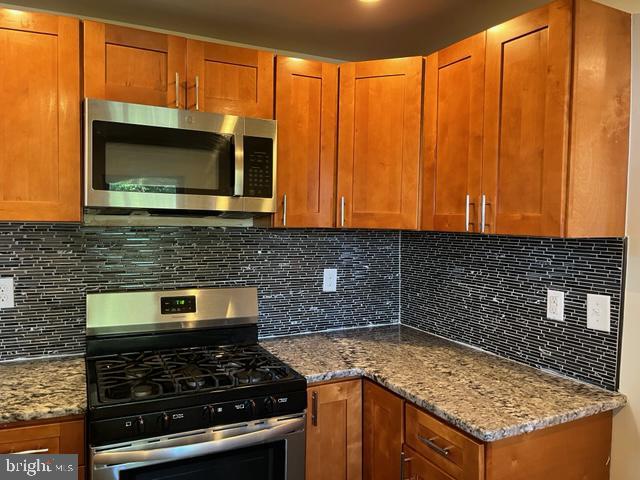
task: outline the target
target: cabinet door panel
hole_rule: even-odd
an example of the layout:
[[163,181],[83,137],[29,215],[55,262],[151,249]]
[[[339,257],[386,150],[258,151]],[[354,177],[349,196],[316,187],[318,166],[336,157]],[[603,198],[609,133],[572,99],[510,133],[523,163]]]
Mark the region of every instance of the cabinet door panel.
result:
[[[304,227],[331,227],[334,221],[337,118],[337,98],[338,78],[336,65],[278,56],[277,63],[276,117],[278,123],[278,193],[279,210],[275,218],[275,226]],[[286,219],[284,209],[284,198],[286,194]]]
[[184,108],[185,96],[184,87],[186,80],[186,39],[154,32],[89,21],[84,21],[84,85],[86,97],[150,105]]
[[344,226],[372,228],[417,228],[418,172],[420,145],[422,58],[416,57],[346,64],[341,67],[340,86],[340,115],[338,171],[338,225],[343,226],[341,197],[345,197]]
[[422,211],[422,229],[448,231],[479,231],[476,220],[481,190],[482,166],[482,145],[484,86],[485,33],[481,33],[427,57],[426,64],[424,106],[424,147]]
[[20,11],[0,9],[0,65],[12,67],[0,69],[0,98],[6,107],[0,117],[0,219],[31,221],[80,221],[80,145],[79,24],[76,19]]
[[[193,40],[189,40],[187,48],[188,80],[187,88],[188,108],[203,111],[263,118],[273,118],[274,53],[269,52]],[[196,78],[197,76],[198,89],[196,93]]]
[[[308,400],[306,462],[306,480],[362,480],[362,388],[360,379],[308,387]],[[316,423],[314,423],[312,412],[317,411]]]
[[400,460],[402,448],[403,432],[403,399],[369,381],[364,381],[363,392],[363,478],[367,480],[380,480],[395,479],[400,477]]
[[487,33],[485,104],[483,191],[487,196],[487,225],[485,230],[494,233],[560,236],[563,232],[568,140],[569,79],[571,43],[571,1],[560,0],[491,29]]

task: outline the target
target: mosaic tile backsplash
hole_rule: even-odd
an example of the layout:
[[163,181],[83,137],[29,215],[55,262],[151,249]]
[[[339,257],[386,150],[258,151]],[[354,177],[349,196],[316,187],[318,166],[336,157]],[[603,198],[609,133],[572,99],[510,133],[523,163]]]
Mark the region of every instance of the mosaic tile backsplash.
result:
[[[617,367],[623,284],[625,239],[567,240],[418,232],[402,232],[401,237],[401,301],[402,323],[451,339],[473,345],[490,352],[537,367],[551,370],[610,389],[616,389]],[[585,328],[587,293],[611,295],[611,333],[599,332]],[[565,321],[555,321],[546,319],[546,292],[548,288],[565,292]]]
[[[486,236],[424,232],[308,230],[185,227],[147,228],[125,227],[88,227],[66,224],[0,224],[0,275],[15,277],[16,308],[0,310],[0,360],[34,356],[84,353],[84,297],[87,292],[128,289],[163,289],[199,287],[257,286],[259,293],[261,337],[359,326],[401,323],[487,350],[502,356],[612,389],[616,387],[625,244],[623,239],[571,240]],[[586,293],[611,294],[611,333],[602,333],[586,329]],[[565,291],[565,321],[546,320],[546,288]],[[322,293],[322,269],[338,268],[338,293]]]
[[[0,310],[0,360],[45,355],[84,353],[85,297],[86,292],[128,289],[169,289],[191,287],[257,286],[259,293],[259,331],[262,336],[279,335],[347,327],[394,323],[399,322],[399,233],[366,231],[276,230],[233,228],[180,227],[154,228],[114,227],[103,228],[64,224],[0,224],[0,276],[14,276],[16,308]],[[338,268],[338,293],[322,293],[323,268]]]

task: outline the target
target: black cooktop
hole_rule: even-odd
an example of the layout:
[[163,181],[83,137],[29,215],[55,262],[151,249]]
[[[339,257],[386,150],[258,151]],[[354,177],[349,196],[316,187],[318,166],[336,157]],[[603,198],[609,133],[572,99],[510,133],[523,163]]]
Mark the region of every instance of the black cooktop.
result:
[[192,395],[199,392],[222,390],[247,385],[266,384],[295,378],[297,374],[281,361],[260,346],[256,345],[207,346],[111,355],[93,359],[98,405],[141,401],[169,397]]

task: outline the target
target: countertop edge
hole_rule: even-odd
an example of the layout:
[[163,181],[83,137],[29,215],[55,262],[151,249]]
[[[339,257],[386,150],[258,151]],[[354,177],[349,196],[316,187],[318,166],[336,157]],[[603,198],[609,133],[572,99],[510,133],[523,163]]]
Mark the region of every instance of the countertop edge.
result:
[[581,419],[623,407],[628,403],[626,397],[622,393],[606,402],[597,402],[587,407],[569,411],[564,414],[547,417],[528,422],[509,428],[494,430],[485,430],[472,426],[432,404],[423,398],[416,397],[384,378],[369,371],[357,368],[310,374],[305,377],[309,385],[322,382],[352,378],[367,378],[388,389],[394,393],[479,440],[485,442],[493,442]]

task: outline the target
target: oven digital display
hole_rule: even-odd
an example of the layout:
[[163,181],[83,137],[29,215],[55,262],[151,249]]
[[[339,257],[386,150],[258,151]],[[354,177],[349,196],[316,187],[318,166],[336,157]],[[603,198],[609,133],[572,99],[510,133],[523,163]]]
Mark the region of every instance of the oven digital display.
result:
[[196,312],[196,296],[174,296],[172,297],[161,297],[161,314],[169,314],[192,313]]

